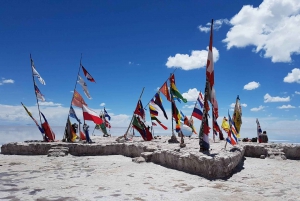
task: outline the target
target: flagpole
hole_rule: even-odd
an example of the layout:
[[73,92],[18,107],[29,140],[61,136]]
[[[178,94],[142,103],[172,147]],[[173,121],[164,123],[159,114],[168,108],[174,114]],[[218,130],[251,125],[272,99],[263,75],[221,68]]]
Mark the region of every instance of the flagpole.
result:
[[[37,97],[37,93],[35,87],[36,85],[34,77],[33,68],[32,69],[33,61],[30,53],[31,68],[32,73],[32,77],[34,86],[34,88],[36,99],[37,104],[39,113],[39,117],[41,126],[42,128],[41,114],[40,113],[39,102]],[[45,137],[42,133],[43,139],[45,142]]]
[[[133,112],[132,118],[128,127],[124,135],[125,139],[132,123],[134,117],[134,113]],[[138,102],[140,100],[144,91],[144,88],[146,87],[143,87],[142,91],[139,97]]]
[[[147,106],[148,106],[152,99],[144,106],[145,111]],[[177,69],[176,67],[173,72],[172,72],[170,76],[172,76],[175,72]],[[167,78],[167,79],[164,83],[168,81],[170,78]],[[155,96],[154,94],[153,99]],[[159,93],[159,90],[158,91]]]

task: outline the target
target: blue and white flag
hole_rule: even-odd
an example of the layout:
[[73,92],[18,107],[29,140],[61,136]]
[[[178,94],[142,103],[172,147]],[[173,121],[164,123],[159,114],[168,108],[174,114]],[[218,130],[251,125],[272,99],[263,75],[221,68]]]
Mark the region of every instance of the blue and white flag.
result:
[[43,95],[42,95],[40,91],[36,85],[37,84],[34,84],[36,96],[37,98],[38,99],[42,101],[45,101],[45,99]]
[[32,59],[31,60],[31,64],[33,72],[33,76],[37,77],[41,84],[45,85],[45,81],[43,79],[36,70],[34,66],[34,63]]
[[105,117],[107,117],[110,122],[111,119],[110,114],[109,116],[107,112],[104,107],[104,111]]
[[200,92],[197,99],[198,102],[201,107],[202,109],[204,105],[204,101],[203,94]]
[[71,105],[69,112],[69,116],[76,119],[79,123],[81,123],[80,118],[79,120],[75,112],[75,111]]

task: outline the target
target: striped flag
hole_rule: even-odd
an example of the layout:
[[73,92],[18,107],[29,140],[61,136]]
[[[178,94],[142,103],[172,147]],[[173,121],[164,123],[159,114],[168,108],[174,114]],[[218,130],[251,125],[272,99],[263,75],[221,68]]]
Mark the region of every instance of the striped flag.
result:
[[46,85],[45,81],[43,79],[40,75],[35,68],[33,59],[31,57],[30,60],[31,58],[31,63],[33,74],[33,76],[37,77],[41,84]]
[[193,110],[192,115],[192,116],[200,120],[202,120],[203,116],[203,114],[201,110],[199,109],[197,105],[196,104]]
[[83,72],[85,76],[89,81],[94,82],[95,82],[94,78],[90,75],[86,69],[81,65]]
[[201,107],[202,109],[204,105],[204,100],[202,92],[199,92],[199,94],[197,100],[197,101]]
[[230,144],[234,146],[235,145],[236,145],[238,141],[237,142],[236,129],[230,116],[229,111],[228,111],[229,127],[230,128],[228,134],[228,138],[227,136],[226,141],[230,143]]
[[262,134],[262,130],[259,122],[257,118],[256,120],[257,126],[257,141],[260,142],[260,137],[258,137]]
[[38,87],[37,87],[35,83],[34,82],[34,86],[37,99],[43,101],[44,103],[45,100],[44,96],[43,96]]

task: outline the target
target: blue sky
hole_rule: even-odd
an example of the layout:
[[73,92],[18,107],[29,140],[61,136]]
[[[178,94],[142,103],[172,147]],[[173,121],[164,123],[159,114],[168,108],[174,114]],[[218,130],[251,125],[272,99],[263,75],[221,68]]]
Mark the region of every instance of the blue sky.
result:
[[[37,120],[39,119],[33,87],[29,55],[32,54],[36,69],[47,84],[36,83],[47,100],[40,105],[51,126],[61,126],[65,125],[76,79],[81,53],[83,65],[95,79],[97,83],[91,83],[85,79],[92,99],[87,99],[78,84],[77,91],[83,96],[89,107],[98,112],[105,107],[112,117],[111,124],[116,127],[128,125],[143,87],[145,88],[142,98],[144,105],[148,103],[160,86],[165,82],[176,67],[175,75],[177,88],[188,99],[188,103],[177,103],[178,108],[189,116],[199,91],[204,91],[206,62],[209,39],[208,23],[213,19],[215,20],[213,45],[214,49],[215,87],[219,108],[219,124],[229,111],[232,116],[232,109],[237,95],[239,95],[243,113],[241,132],[242,136],[256,134],[255,118],[259,119],[262,129],[299,129],[300,93],[300,27],[300,4],[298,0],[231,1],[90,1],[1,1],[0,14],[0,36],[1,40],[0,57],[1,61],[0,74],[0,125],[25,125],[33,123],[19,102],[25,104]],[[170,117],[170,103],[163,97],[163,103]],[[253,133],[243,134],[243,128],[253,129]],[[196,129],[199,130],[200,121],[195,120]],[[160,118],[170,128],[171,122]],[[76,108],[77,115],[82,118],[80,109]],[[146,120],[150,121],[149,112]]]

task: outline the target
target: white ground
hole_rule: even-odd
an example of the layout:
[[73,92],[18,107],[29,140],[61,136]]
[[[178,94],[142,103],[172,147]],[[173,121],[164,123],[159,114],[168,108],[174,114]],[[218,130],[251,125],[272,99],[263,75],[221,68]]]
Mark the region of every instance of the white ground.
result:
[[265,159],[245,158],[244,162],[237,168],[235,173],[227,179],[210,181],[201,177],[170,169],[151,163],[143,163],[139,164],[132,162],[132,159],[122,156],[96,156],[76,157],[71,155],[64,157],[30,156],[4,155],[0,155],[0,200],[74,200],[168,200],[172,201],[177,200],[226,200],[230,201],[239,200],[256,200],[260,201],[269,200],[282,200],[289,201],[300,200],[300,173],[299,169],[300,161],[290,160]]

